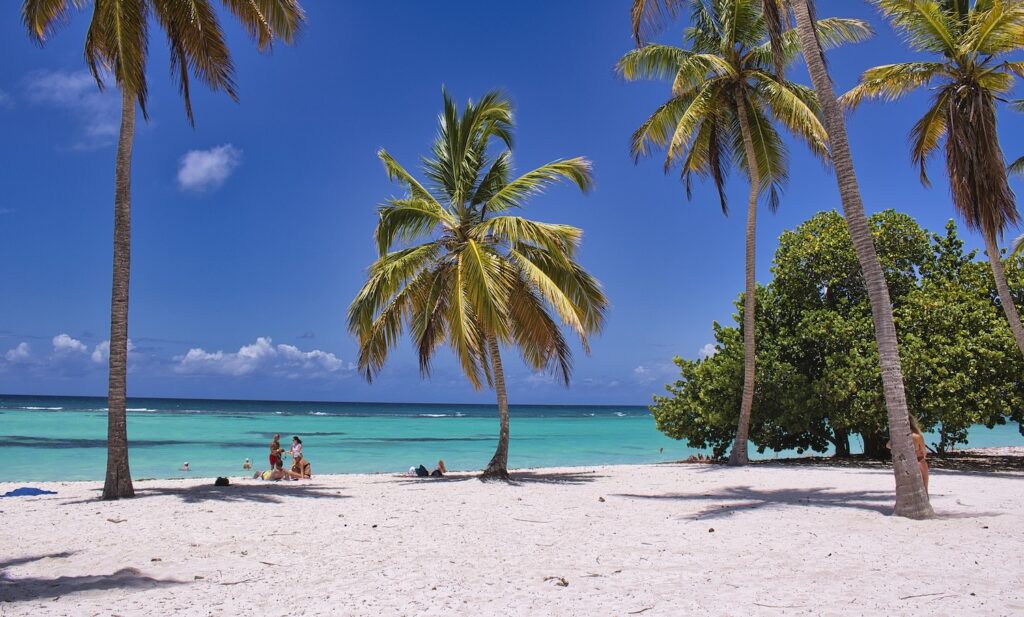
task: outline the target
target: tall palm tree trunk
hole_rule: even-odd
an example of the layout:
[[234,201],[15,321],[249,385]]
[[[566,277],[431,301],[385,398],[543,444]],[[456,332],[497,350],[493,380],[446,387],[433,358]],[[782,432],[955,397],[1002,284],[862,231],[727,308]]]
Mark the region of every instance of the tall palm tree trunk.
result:
[[847,138],[845,122],[821,53],[807,2],[813,0],[798,0],[793,4],[802,52],[821,106],[848,230],[851,236],[868,290],[880,360],[884,394],[887,410],[895,478],[896,494],[895,515],[922,520],[934,516],[922,479],[912,440],[898,344],[889,292],[875,248],[869,223],[865,214]]
[[122,94],[122,114],[116,162],[115,183],[114,247],[110,345],[109,352],[107,466],[102,498],[108,500],[135,496],[130,474],[127,441],[126,412],[126,384],[130,266],[130,241],[131,207],[130,179],[135,123],[135,97],[123,89]]
[[750,190],[747,215],[745,249],[745,283],[743,329],[744,359],[744,375],[742,396],[739,420],[736,434],[729,458],[729,465],[743,465],[748,463],[748,440],[750,419],[754,395],[756,371],[756,349],[755,326],[756,296],[755,266],[756,254],[756,224],[758,199],[760,192],[760,175],[747,114],[747,106],[740,96],[737,100],[737,110],[750,176]]
[[994,277],[999,299],[1019,349],[1024,355],[1024,325],[1021,320],[1008,285],[995,233],[987,229],[983,229],[983,234],[986,246],[986,250]]
[[491,362],[500,420],[499,441],[496,451],[481,477],[483,479],[508,479],[508,453],[510,436],[509,427],[509,414],[506,387],[499,347],[495,336],[489,334],[487,343]]

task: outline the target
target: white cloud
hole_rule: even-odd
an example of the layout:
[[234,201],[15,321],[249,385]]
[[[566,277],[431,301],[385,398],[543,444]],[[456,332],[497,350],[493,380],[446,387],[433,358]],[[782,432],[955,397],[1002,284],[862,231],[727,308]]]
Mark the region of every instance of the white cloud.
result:
[[29,359],[31,355],[31,351],[29,345],[25,342],[21,342],[19,345],[7,351],[4,357],[10,363],[17,363],[25,361]]
[[717,353],[717,349],[715,345],[711,343],[706,344],[699,350],[698,355],[701,358],[705,358],[713,356]]
[[53,349],[56,354],[87,353],[87,347],[84,343],[66,334],[62,333],[52,338]]
[[344,363],[332,353],[319,350],[303,351],[292,345],[280,344],[275,346],[270,337],[259,337],[253,344],[243,346],[235,353],[227,353],[222,351],[208,352],[201,348],[192,348],[183,356],[175,357],[176,365],[174,369],[177,373],[192,374],[215,374],[239,377],[249,375],[266,374],[294,379],[299,378],[322,377],[338,373],[344,369]]
[[27,98],[33,103],[61,108],[69,111],[77,117],[82,124],[82,134],[78,142],[71,145],[78,149],[91,149],[112,144],[119,132],[119,99],[110,87],[104,92],[100,92],[92,75],[86,70],[74,72],[50,71],[38,72],[30,75],[27,81]]
[[206,150],[193,150],[188,152],[181,158],[177,178],[179,186],[182,190],[200,192],[219,188],[240,164],[242,151],[230,144],[226,144]]
[[[105,340],[95,346],[91,355],[91,359],[94,363],[101,364],[106,363],[109,358],[110,342],[109,340]],[[127,348],[129,353],[134,350],[135,346],[131,340],[129,339],[127,343]]]
[[645,385],[668,379],[674,374],[676,370],[674,365],[670,363],[659,363],[661,362],[647,365],[639,365],[633,369],[633,377],[636,382],[642,385]]

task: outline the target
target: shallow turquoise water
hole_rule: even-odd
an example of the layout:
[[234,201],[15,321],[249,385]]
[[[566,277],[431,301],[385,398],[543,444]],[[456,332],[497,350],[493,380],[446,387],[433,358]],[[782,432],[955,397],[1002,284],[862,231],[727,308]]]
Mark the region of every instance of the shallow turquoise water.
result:
[[[129,402],[128,432],[131,470],[133,478],[240,475],[242,461],[249,457],[258,469],[266,469],[269,438],[278,431],[286,449],[293,435],[300,435],[315,473],[397,472],[422,463],[431,468],[441,457],[452,470],[482,469],[494,452],[498,425],[494,406],[238,401],[167,399],[135,399]],[[684,442],[669,439],[656,430],[653,419],[644,407],[558,406],[521,406],[512,408],[510,466],[515,468],[550,466],[645,463],[682,459],[697,452]],[[5,480],[101,480],[105,470],[106,400],[80,397],[0,397],[0,438],[5,456]],[[971,431],[971,447],[1024,445],[1024,440],[1015,425]],[[190,474],[177,470],[185,460],[190,463]]]

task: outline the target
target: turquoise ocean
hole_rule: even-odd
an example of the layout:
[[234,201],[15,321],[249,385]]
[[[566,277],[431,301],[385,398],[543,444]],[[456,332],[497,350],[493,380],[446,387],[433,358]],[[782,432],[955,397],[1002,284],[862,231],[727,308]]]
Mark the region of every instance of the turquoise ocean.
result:
[[[494,452],[498,427],[495,405],[349,403],[135,398],[128,402],[128,429],[131,472],[134,478],[240,476],[243,459],[250,458],[257,469],[266,469],[269,442],[274,433],[280,433],[286,450],[293,434],[301,436],[314,473],[400,472],[419,464],[431,467],[441,458],[453,471],[482,469]],[[510,468],[653,463],[683,459],[699,451],[659,433],[648,410],[641,406],[529,406],[511,406]],[[98,397],[0,396],[0,440],[4,454],[4,481],[101,480],[105,471],[106,400]],[[979,426],[970,432],[970,447],[1024,445],[1016,423],[991,429]],[[751,449],[752,458],[796,455],[789,453],[759,455]],[[184,461],[189,461],[190,473],[178,471]]]

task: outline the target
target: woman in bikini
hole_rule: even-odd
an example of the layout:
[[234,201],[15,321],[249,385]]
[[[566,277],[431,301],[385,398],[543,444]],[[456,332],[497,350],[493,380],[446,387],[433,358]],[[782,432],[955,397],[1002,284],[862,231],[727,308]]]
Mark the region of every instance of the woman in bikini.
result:
[[[928,493],[929,483],[929,467],[927,461],[927,449],[919,423],[912,415],[908,415],[908,420],[911,430],[911,436],[914,446],[916,458],[919,465],[921,475],[926,493]],[[886,447],[891,449],[891,442],[887,442]]]

